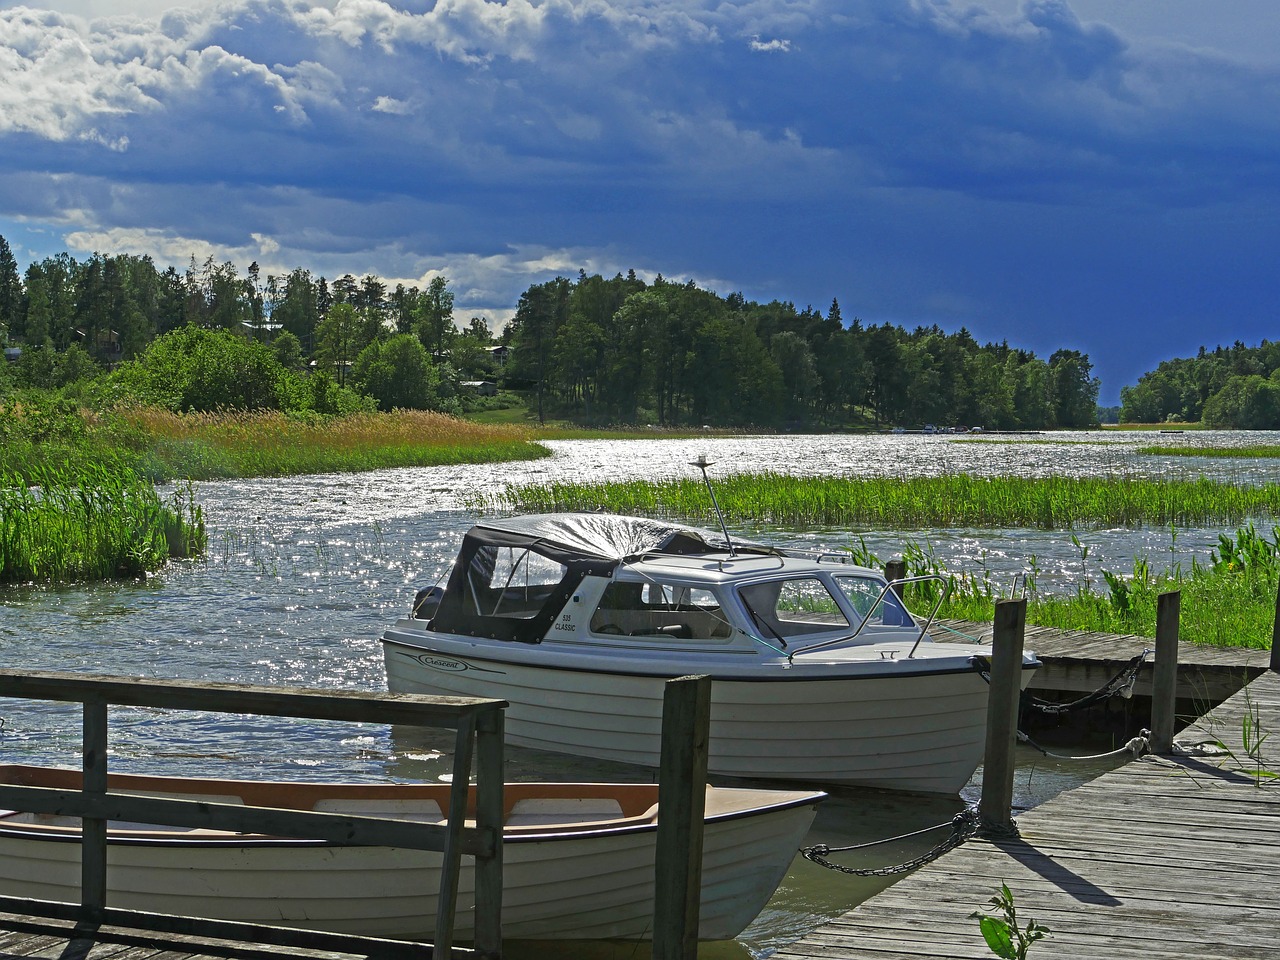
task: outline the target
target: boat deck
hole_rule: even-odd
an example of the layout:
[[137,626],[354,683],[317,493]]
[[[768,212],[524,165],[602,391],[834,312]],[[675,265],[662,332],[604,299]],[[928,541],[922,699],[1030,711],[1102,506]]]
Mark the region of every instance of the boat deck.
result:
[[[1125,765],[1018,816],[1019,839],[972,840],[775,954],[775,960],[812,960],[835,957],[862,960],[960,960],[992,957],[971,914],[991,910],[990,900],[1006,882],[1013,893],[1021,925],[1032,919],[1052,929],[1049,937],[1032,945],[1029,955],[1037,960],[1125,960],[1151,957],[1226,960],[1280,956],[1280,902],[1273,893],[1280,882],[1280,779],[1280,740],[1264,738],[1280,728],[1280,674],[1266,673],[1177,735],[1179,743],[1222,740],[1232,755],[1146,758]],[[1251,757],[1245,739],[1256,747]]]

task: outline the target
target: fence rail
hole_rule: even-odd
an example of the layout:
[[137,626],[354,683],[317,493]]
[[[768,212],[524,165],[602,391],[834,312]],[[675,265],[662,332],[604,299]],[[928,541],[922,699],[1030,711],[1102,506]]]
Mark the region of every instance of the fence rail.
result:
[[[0,908],[35,915],[229,939],[333,949],[354,945],[376,946],[380,952],[415,951],[445,960],[460,952],[452,943],[462,854],[475,856],[476,903],[474,953],[488,958],[501,955],[503,771],[503,728],[505,701],[497,700],[155,680],[72,673],[0,671],[0,697],[82,703],[84,709],[81,790],[0,785],[0,807],[82,818],[81,901],[78,906],[0,897]],[[355,722],[390,723],[456,730],[452,783],[445,825],[387,819],[119,794],[107,789],[108,707],[113,705]],[[107,821],[121,820],[322,840],[343,845],[379,845],[442,852],[443,858],[434,943],[431,947],[201,918],[182,918],[109,908],[107,900]],[[475,826],[465,826],[472,767],[475,771]]]

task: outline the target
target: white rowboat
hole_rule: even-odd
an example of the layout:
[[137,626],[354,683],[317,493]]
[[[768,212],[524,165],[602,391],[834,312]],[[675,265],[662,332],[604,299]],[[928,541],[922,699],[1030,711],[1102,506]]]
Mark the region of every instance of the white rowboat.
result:
[[[430,940],[433,935],[441,854],[395,848],[339,846],[330,843],[147,824],[108,824],[108,907],[392,938]],[[503,936],[510,939],[643,939],[652,936],[655,844],[658,818],[656,785],[514,783],[505,785]],[[756,917],[783,878],[813,819],[820,792],[708,787],[706,796],[700,940],[732,939]],[[390,784],[324,784],[185,779],[112,774],[108,789],[141,795],[444,823],[448,785]],[[0,810],[0,895],[78,903],[80,878],[79,819]],[[79,789],[79,771],[0,765],[0,784]],[[455,935],[468,940],[473,930],[474,887],[470,859],[464,856]]]

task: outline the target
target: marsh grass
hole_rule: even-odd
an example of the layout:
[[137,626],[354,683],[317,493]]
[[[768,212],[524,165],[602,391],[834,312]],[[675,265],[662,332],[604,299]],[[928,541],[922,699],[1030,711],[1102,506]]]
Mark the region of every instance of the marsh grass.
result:
[[188,485],[165,505],[152,485],[161,480],[230,478],[370,470],[380,468],[530,459],[550,454],[546,448],[531,441],[527,429],[479,425],[434,413],[411,411],[330,418],[288,416],[275,412],[181,415],[150,407],[100,413],[51,397],[10,398],[0,403],[0,582],[51,582],[134,577],[158,569],[168,559],[202,554],[206,547],[203,517]]
[[[906,529],[962,526],[1067,529],[1102,526],[1173,525],[1182,526],[1224,522],[1239,523],[1251,517],[1280,514],[1280,486],[1250,487],[1206,479],[976,477],[966,474],[905,478],[792,477],[773,473],[729,475],[716,480],[716,494],[730,522],[761,522],[793,527],[870,525]],[[472,505],[496,509],[538,512],[603,509],[615,512],[681,517],[706,521],[713,519],[705,486],[699,480],[688,479],[509,486],[502,491],[479,499]]]
[[150,482],[130,472],[99,468],[72,473],[50,467],[38,471],[34,484],[13,473],[0,474],[0,582],[59,582],[139,577],[160,568],[171,559],[203,554],[207,543],[202,511],[192,500],[190,488],[180,489],[169,503],[163,502]]
[[[1179,637],[1190,643],[1268,649],[1271,643],[1277,591],[1280,586],[1280,528],[1273,528],[1269,537],[1249,525],[1231,534],[1223,534],[1205,561],[1193,557],[1186,563],[1177,562],[1168,570],[1156,575],[1145,559],[1135,560],[1130,573],[1105,572],[1098,589],[1082,580],[1072,592],[1051,594],[1040,591],[1033,568],[1017,592],[1027,598],[1027,623],[1039,626],[1153,637],[1159,594],[1176,590],[1181,593]],[[958,573],[944,570],[928,549],[910,543],[904,553],[910,575],[939,574],[951,583],[951,594],[940,612],[941,617],[990,623],[996,600],[1013,594],[1008,584],[996,584],[984,568]],[[917,606],[932,602],[933,594],[907,598]],[[882,565],[873,556],[868,565]]]
[[546,457],[550,451],[529,439],[529,431],[519,427],[479,424],[428,411],[401,411],[357,414],[339,418],[299,417],[272,412],[200,414],[177,414],[154,408],[126,411],[122,418],[153,441],[153,453],[169,477],[226,478],[364,471],[389,467],[495,462]]
[[1280,458],[1280,445],[1254,445],[1250,446],[1230,447],[1150,446],[1140,447],[1137,452],[1144,455],[1190,457],[1229,458],[1250,458],[1269,459]]

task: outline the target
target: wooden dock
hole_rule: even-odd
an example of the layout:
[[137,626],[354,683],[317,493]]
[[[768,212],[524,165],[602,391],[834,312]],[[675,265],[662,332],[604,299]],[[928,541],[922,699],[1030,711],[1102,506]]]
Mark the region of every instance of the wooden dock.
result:
[[[1124,960],[1153,957],[1234,960],[1280,957],[1280,803],[1280,783],[1269,772],[1280,773],[1280,733],[1280,675],[1268,672],[1178,734],[1179,743],[1221,740],[1232,754],[1137,759],[1018,816],[1019,839],[973,839],[776,954],[776,960],[966,960],[992,957],[971,914],[992,909],[989,902],[1005,882],[1011,888],[1023,926],[1030,918],[1051,928],[1050,936],[1030,947],[1032,960]],[[1029,636],[1028,649],[1040,649]]]
[[[1036,674],[1031,684],[1033,690],[1085,693],[1096,690],[1111,679],[1130,659],[1146,650],[1155,650],[1153,638],[1051,628],[1028,625],[1025,631],[1025,649],[1036,653],[1044,665]],[[1264,673],[1269,667],[1271,651],[1181,644],[1178,657],[1178,698],[1208,707],[1233,695],[1249,681]],[[944,620],[934,626],[930,634],[939,641],[954,640],[957,634],[990,642],[991,624]],[[1150,696],[1152,672],[1148,667],[1139,675],[1134,691],[1138,696]]]

